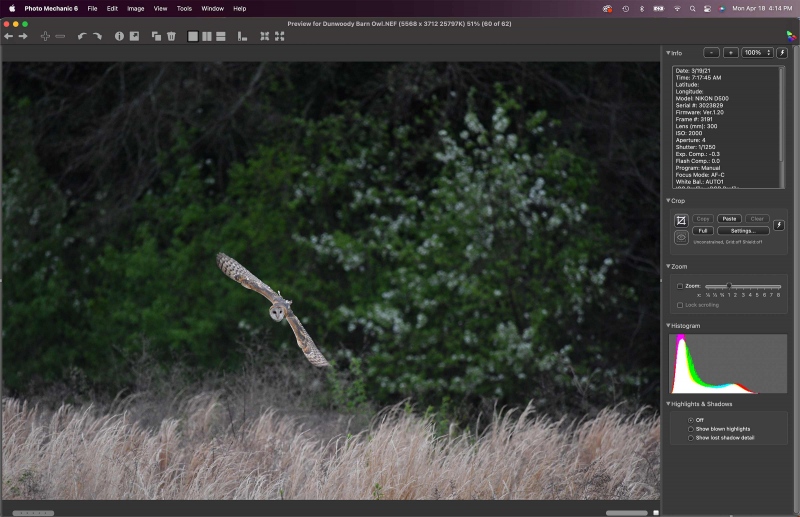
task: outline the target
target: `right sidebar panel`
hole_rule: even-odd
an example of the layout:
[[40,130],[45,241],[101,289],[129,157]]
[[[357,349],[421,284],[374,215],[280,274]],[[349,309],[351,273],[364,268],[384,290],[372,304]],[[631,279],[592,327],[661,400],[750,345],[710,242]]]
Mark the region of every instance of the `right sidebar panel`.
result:
[[796,247],[795,102],[796,78],[792,47],[726,45],[722,43],[705,46],[663,46],[662,51],[662,216],[661,220],[662,294],[662,497],[664,514],[788,514],[793,511],[795,398]]

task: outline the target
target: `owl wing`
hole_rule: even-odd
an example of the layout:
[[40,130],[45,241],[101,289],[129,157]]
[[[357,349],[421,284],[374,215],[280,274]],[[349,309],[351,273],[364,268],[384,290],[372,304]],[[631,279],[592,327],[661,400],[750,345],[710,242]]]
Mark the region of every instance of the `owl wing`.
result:
[[330,365],[323,355],[318,349],[310,336],[294,313],[289,309],[286,317],[294,332],[298,345],[312,365],[319,367],[326,367]]
[[223,253],[218,253],[216,260],[218,266],[223,273],[232,279],[238,282],[245,287],[261,294],[273,303],[282,299],[276,292],[250,272],[235,260]]

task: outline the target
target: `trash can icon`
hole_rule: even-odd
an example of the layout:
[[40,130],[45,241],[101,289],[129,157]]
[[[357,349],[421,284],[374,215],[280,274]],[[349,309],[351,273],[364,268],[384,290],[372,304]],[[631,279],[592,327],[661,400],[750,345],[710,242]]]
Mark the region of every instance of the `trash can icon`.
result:
[[176,32],[167,32],[168,41],[175,41],[176,36]]

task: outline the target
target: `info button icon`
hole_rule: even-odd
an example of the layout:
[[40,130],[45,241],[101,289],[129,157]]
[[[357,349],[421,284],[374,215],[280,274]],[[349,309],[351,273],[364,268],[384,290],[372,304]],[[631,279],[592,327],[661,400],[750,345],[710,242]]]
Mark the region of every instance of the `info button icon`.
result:
[[723,52],[724,59],[725,58],[738,58],[739,56],[739,48],[737,47],[724,47]]

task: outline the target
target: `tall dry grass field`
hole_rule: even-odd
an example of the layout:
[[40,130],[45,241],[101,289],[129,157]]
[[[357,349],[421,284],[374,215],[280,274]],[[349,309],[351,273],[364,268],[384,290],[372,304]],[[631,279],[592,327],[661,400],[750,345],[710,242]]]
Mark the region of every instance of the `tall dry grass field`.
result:
[[63,406],[50,413],[14,399],[3,400],[2,445],[3,498],[17,499],[531,499],[656,499],[660,496],[658,418],[638,415],[624,417],[612,410],[601,411],[596,417],[571,424],[535,416],[531,411],[498,413],[480,434],[453,430],[443,437],[432,419],[422,418],[397,407],[382,411],[365,431],[353,435],[341,434],[333,438],[321,437],[295,418],[267,409],[237,426],[230,425],[224,406],[212,392],[191,398],[179,418],[164,418],[159,425],[143,425],[126,411],[99,416],[90,408]]

